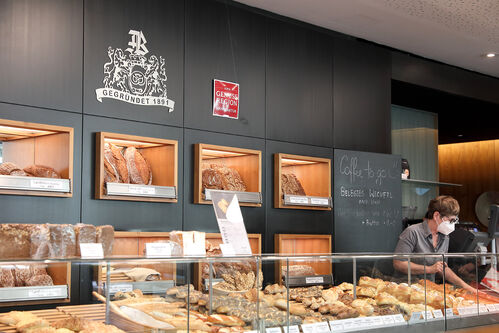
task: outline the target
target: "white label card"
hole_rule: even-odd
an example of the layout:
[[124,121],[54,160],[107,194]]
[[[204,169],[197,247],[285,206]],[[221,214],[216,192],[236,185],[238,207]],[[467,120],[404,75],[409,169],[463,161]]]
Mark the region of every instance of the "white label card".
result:
[[314,329],[313,324],[302,324],[301,326],[303,333],[315,333]]
[[148,195],[152,195],[156,194],[156,191],[155,187],[149,186],[143,186],[133,185],[129,185],[128,189],[129,193],[138,194],[142,194],[142,195],[146,194]]
[[354,321],[349,321],[344,323],[344,329],[347,330],[355,329],[357,327],[357,323]]
[[49,297],[55,297],[60,296],[60,291],[57,289],[52,289],[46,288],[48,289],[42,288],[44,289],[33,289],[28,291],[28,297],[32,298]]
[[307,197],[295,196],[291,196],[290,195],[289,200],[291,203],[300,204],[308,204],[309,202],[308,198]]
[[89,258],[93,259],[95,258],[100,259],[104,258],[103,248],[101,243],[80,243],[80,248],[81,258]]
[[443,318],[443,314],[441,310],[433,310],[433,317],[436,319],[441,319]]
[[344,324],[340,321],[330,321],[329,324],[332,332],[339,332],[344,331]]
[[394,324],[395,322],[394,318],[391,316],[384,316],[383,318],[382,316],[383,322],[386,325]]
[[496,310],[495,306],[492,304],[488,304],[486,305],[489,312],[495,312]]
[[312,204],[314,205],[329,206],[329,199],[325,198],[310,198],[311,205]]
[[44,180],[32,179],[30,185],[32,188],[51,189],[63,189],[63,184],[61,181],[51,180]]
[[402,314],[395,314],[397,315],[392,315],[392,317],[395,323],[402,323],[406,324],[406,322]]
[[424,320],[424,312],[413,312],[410,318],[409,323],[414,323],[419,322]]
[[375,326],[383,326],[384,322],[383,324],[383,318],[379,317],[373,317],[372,320],[372,324]]
[[317,333],[325,333],[330,332],[330,330],[329,326],[327,322],[319,322],[321,323],[316,323],[312,324],[314,328],[314,332]]
[[281,328],[279,327],[273,327],[269,328],[266,328],[266,333],[282,333]]
[[133,285],[129,283],[121,283],[119,284],[110,284],[109,291],[110,294],[114,294],[121,291],[122,292],[129,292],[133,291]]
[[452,308],[448,308],[445,310],[446,316],[447,317],[453,317],[454,315],[453,309]]
[[283,326],[284,332],[287,333],[300,333],[299,327],[296,325],[291,325],[293,326],[289,326],[289,331],[287,326]]
[[311,277],[306,277],[305,280],[306,284],[313,284],[324,283],[324,278],[321,276],[315,276]]
[[146,243],[146,256],[149,257],[167,257],[171,256],[172,251],[171,244],[167,243]]
[[479,311],[480,313],[484,313],[488,312],[488,309],[486,305],[484,304],[480,304],[479,307]]

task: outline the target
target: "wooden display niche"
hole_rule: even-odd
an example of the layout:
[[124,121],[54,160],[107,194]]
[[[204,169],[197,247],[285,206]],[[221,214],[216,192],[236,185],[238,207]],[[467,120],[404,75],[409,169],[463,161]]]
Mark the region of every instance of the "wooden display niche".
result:
[[238,199],[241,206],[261,207],[262,201],[262,179],[262,172],[261,151],[255,150],[222,146],[206,144],[195,144],[195,159],[194,182],[194,203],[199,204],[212,204],[208,194],[202,187],[202,177],[203,165],[218,164],[237,170],[246,186],[246,192],[233,192],[238,194]]
[[[257,255],[261,254],[262,245],[261,234],[248,234],[248,238],[251,249],[253,255]],[[203,286],[203,268],[206,263],[202,263],[200,264],[195,264],[194,275],[194,285],[197,290],[202,290]],[[205,238],[207,242],[210,242],[213,246],[217,246],[223,243],[222,237],[220,233],[207,233]],[[223,258],[221,258],[221,262],[223,262]]]
[[[174,140],[170,140],[129,135],[104,132],[100,132],[96,134],[96,166],[95,195],[96,199],[120,200],[177,203],[178,172],[178,142]],[[152,185],[147,185],[116,183],[105,183],[104,156],[104,147],[105,143],[111,143],[121,148],[134,147],[140,152],[151,168],[152,174]]]
[[[274,208],[281,208],[319,210],[331,210],[332,203],[331,196],[331,159],[322,158],[279,153],[274,155]],[[305,192],[306,196],[284,194],[282,188],[282,175],[291,173],[295,175],[300,182]]]
[[51,125],[0,119],[0,141],[2,148],[2,162],[12,162],[22,169],[32,165],[44,166],[52,168],[60,175],[61,179],[22,176],[0,175],[0,194],[63,197],[71,197],[73,189],[73,148],[74,132],[73,128]]
[[[53,286],[41,286],[19,287],[8,287],[0,288],[0,307],[26,306],[29,305],[56,304],[69,303],[71,298],[71,262],[53,262],[47,264],[46,270],[53,280]],[[20,266],[38,264],[44,264],[41,262],[14,262],[10,264]],[[6,263],[2,263],[2,266],[9,265]]]
[[[120,290],[143,289],[147,293],[152,290],[157,291],[162,291],[172,286],[176,278],[176,266],[174,263],[154,262],[154,259],[147,259],[150,264],[143,264],[139,261],[131,263],[124,262],[118,262],[111,266],[115,269],[140,267],[153,269],[160,273],[161,277],[160,281],[135,282],[123,273],[117,272],[111,272],[110,278],[111,288],[113,291]],[[138,232],[116,231],[114,236],[113,251],[111,255],[125,257],[142,257],[145,253],[146,243],[150,243],[169,240],[169,232]],[[106,278],[106,267],[102,265],[98,267],[97,276],[93,276],[97,282],[99,294],[103,294]]]
[[[331,235],[296,234],[274,234],[274,247],[277,254],[286,255],[307,255],[330,254],[332,249],[331,240]],[[329,259],[324,261],[320,260],[304,261],[289,261],[289,266],[294,265],[307,265],[312,267],[317,275],[313,276],[309,276],[312,278],[310,284],[322,284],[319,282],[314,282],[314,277],[320,279],[321,276],[324,283],[330,280],[332,284],[332,263]],[[275,265],[275,278],[278,283],[283,281],[282,268],[286,269],[287,264],[285,260],[281,260],[280,263]],[[305,285],[308,283],[303,283],[300,285]]]

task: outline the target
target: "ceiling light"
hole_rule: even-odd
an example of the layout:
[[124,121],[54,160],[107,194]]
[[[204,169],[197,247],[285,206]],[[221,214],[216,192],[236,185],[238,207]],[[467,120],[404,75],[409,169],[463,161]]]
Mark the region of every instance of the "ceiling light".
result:
[[463,134],[459,134],[456,136],[460,137],[463,137]]
[[496,56],[496,54],[494,53],[487,53],[486,56],[488,58],[492,58]]

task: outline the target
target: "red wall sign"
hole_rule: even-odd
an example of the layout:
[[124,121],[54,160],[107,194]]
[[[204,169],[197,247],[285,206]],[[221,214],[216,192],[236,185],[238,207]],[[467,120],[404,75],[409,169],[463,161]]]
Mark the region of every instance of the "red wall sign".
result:
[[239,84],[215,79],[213,89],[213,115],[216,116],[226,117],[236,119],[238,119],[239,101]]

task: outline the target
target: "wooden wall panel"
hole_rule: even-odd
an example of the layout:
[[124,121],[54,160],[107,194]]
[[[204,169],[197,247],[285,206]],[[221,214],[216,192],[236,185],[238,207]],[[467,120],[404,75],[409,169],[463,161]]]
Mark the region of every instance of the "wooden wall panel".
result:
[[443,182],[457,183],[464,185],[461,187],[440,187],[440,195],[446,194],[454,196],[459,202],[461,207],[460,220],[478,222],[478,219],[475,213],[475,202],[480,194],[487,191],[499,191],[499,140],[484,141],[439,145],[439,180]]

